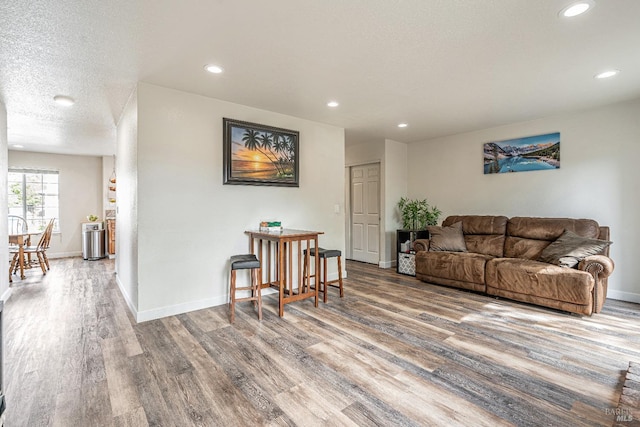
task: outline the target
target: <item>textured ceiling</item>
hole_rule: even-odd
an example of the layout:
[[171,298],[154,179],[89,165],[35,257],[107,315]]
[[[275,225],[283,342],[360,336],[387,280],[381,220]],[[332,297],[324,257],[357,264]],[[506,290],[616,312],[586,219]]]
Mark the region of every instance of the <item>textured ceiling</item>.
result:
[[[597,0],[594,10],[571,20],[558,18],[558,11],[572,1],[492,0],[144,0],[50,0],[46,1],[0,0],[0,99],[7,107],[9,144],[22,144],[27,151],[108,155],[114,153],[116,122],[137,81],[141,81],[344,127],[348,144],[386,138],[409,142],[516,122],[640,97],[640,0]],[[71,108],[58,107],[51,99],[58,94],[71,96],[78,102]],[[610,67],[623,70],[615,79],[595,80],[593,75]],[[203,72],[206,63],[217,63],[226,70],[219,76]],[[328,109],[325,102],[334,99],[341,103],[337,109]],[[407,129],[397,129],[398,122],[409,122]]]

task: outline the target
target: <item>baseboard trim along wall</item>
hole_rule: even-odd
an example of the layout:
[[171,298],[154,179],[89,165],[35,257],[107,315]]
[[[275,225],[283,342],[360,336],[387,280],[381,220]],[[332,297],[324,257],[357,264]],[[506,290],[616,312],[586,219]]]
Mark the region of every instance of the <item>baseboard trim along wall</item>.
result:
[[621,291],[613,290],[609,288],[607,291],[607,298],[624,301],[638,303],[640,304],[640,294],[633,293]]
[[220,305],[227,304],[228,300],[228,295],[212,298],[168,306],[155,309],[138,312],[135,316],[137,322],[139,323],[175,315],[182,314],[189,312],[212,307]]
[[394,260],[390,260],[392,261],[380,261],[378,264],[379,268],[388,269],[386,268],[391,268],[396,266],[396,261]]
[[75,252],[62,252],[52,253],[48,251],[47,252],[47,257],[51,259],[65,258],[74,257],[79,257],[83,256],[81,251]]
[[[157,319],[169,316],[176,315],[198,310],[212,307],[228,303],[228,295],[220,296],[203,300],[168,306],[142,312],[138,312],[135,308],[124,290],[123,286],[118,277],[116,275],[116,282],[134,318],[138,323]],[[629,302],[640,303],[640,294],[620,291],[608,289],[607,298]],[[5,302],[11,296],[11,287],[1,297]],[[264,289],[263,295],[278,292],[274,289]],[[335,272],[329,274],[329,280],[337,279],[338,274]],[[347,272],[344,271],[343,278],[347,278]],[[395,267],[395,262],[392,262],[393,265],[385,268]]]
[[[227,304],[229,300],[229,296],[225,295],[207,299],[162,307],[155,309],[143,311],[137,311],[124,289],[123,285],[116,275],[116,282],[123,296],[128,307],[137,323],[139,323],[185,313],[217,306]],[[274,293],[278,293],[276,289],[263,289],[262,296]],[[329,280],[337,279],[338,273],[329,274]],[[346,279],[346,270],[343,276]]]
[[116,284],[117,284],[121,294],[123,297],[128,307],[134,318],[135,319],[137,320],[137,311],[135,307],[130,299],[129,295],[125,292],[125,289],[122,283],[119,278],[120,277],[116,275]]
[[0,295],[0,300],[5,301],[7,301],[11,296],[12,292],[12,288],[10,286],[2,295],[1,297]]
[[138,311],[135,307],[124,289],[122,282],[116,276],[116,281],[125,300],[133,316],[137,323],[148,321],[185,313],[228,303],[228,296],[226,295],[208,299],[167,306],[145,311]]

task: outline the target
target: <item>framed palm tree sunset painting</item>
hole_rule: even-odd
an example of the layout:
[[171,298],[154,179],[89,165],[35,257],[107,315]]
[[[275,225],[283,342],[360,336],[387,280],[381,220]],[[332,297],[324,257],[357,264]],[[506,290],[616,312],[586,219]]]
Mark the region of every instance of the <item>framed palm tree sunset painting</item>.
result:
[[223,118],[224,135],[223,136],[224,184],[286,186],[299,187],[299,132],[270,126]]

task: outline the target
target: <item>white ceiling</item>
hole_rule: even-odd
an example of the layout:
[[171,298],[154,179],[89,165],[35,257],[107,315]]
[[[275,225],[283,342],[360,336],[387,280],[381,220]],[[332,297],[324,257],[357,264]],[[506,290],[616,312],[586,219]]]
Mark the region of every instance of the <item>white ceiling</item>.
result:
[[[115,125],[126,101],[138,81],[146,82],[343,127],[349,144],[386,138],[407,142],[491,127],[640,97],[640,0],[597,0],[594,9],[572,20],[558,18],[558,12],[573,0],[77,0],[0,0],[0,99],[7,107],[9,144],[24,144],[24,150],[45,152],[108,155],[115,152]],[[58,94],[71,96],[78,102],[71,108],[58,107],[51,98]],[[608,80],[595,80],[593,75],[610,67],[622,70],[619,76]],[[202,69],[206,63],[220,64],[226,72],[213,76]],[[325,103],[335,98],[341,105],[331,110]],[[409,122],[408,128],[398,129],[398,122]]]

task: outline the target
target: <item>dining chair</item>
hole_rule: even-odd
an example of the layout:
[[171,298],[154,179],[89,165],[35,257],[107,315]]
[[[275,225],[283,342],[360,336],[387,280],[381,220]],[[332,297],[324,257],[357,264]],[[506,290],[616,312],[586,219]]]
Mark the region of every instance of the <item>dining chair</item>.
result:
[[[22,249],[25,256],[24,267],[28,269],[39,265],[44,275],[49,268],[48,259],[46,255],[46,251],[48,247],[55,220],[56,219],[51,219],[41,236],[36,246],[27,246]],[[16,273],[19,266],[19,248],[11,248],[9,252],[13,255],[10,268],[10,272]],[[10,275],[10,282],[12,282],[11,273]],[[31,256],[35,254],[35,258]]]
[[19,216],[15,215],[8,215],[8,235],[28,234],[28,225],[25,219]]
[[55,223],[55,218],[51,219],[47,226],[45,230],[45,241],[43,245],[42,255],[44,259],[46,266],[47,270],[50,270],[50,267],[48,258],[46,254],[46,253],[50,246],[50,241],[52,233]]

